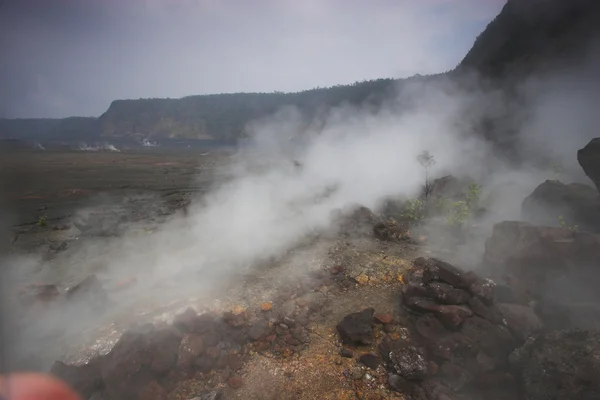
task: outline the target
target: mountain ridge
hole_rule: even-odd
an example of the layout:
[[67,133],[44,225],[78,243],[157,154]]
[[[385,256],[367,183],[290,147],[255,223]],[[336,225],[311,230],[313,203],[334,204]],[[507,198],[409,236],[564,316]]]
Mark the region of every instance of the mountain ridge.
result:
[[122,137],[153,140],[170,139],[195,140],[235,140],[245,137],[247,123],[274,113],[282,107],[293,106],[310,119],[327,109],[344,104],[378,106],[408,83],[416,81],[426,81],[446,76],[459,80],[473,72],[507,91],[511,87],[507,82],[521,80],[529,74],[551,68],[558,63],[576,64],[595,37],[600,37],[600,26],[594,22],[600,20],[600,1],[590,0],[508,0],[502,10],[476,39],[472,47],[455,69],[444,73],[426,76],[417,75],[401,79],[386,78],[289,93],[230,93],[188,96],[176,99],[166,98],[114,100],[100,117],[73,117],[62,119],[24,119],[18,120],[0,119],[0,137],[8,138],[82,140],[99,140]]

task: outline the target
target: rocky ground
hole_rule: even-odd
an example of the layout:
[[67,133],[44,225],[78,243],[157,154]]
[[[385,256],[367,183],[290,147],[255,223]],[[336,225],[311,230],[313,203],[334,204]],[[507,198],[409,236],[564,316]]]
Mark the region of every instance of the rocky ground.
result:
[[[63,321],[58,313],[69,313],[70,304],[86,304],[86,312],[106,316],[88,321],[80,312],[70,333],[56,329],[28,348],[21,348],[26,363],[49,366],[51,372],[66,380],[87,399],[103,400],[230,399],[332,399],[493,400],[515,399],[532,400],[600,398],[600,316],[597,262],[600,258],[600,235],[568,226],[550,227],[515,221],[500,222],[489,232],[479,263],[458,264],[458,259],[428,240],[427,232],[409,231],[406,225],[363,209],[339,216],[338,230],[312,239],[278,259],[227,276],[195,294],[181,292],[171,298],[163,295],[186,280],[161,282],[149,289],[142,276],[114,276],[114,272],[92,267],[60,282],[44,281],[32,286],[26,279],[48,276],[36,270],[26,277],[13,298],[47,327],[48,318]],[[80,250],[90,237],[107,236],[96,248],[96,256],[110,252],[123,235],[148,235],[172,216],[166,213],[164,219],[128,221],[109,219],[99,232],[86,230],[90,216],[82,216],[63,228],[21,233],[14,247],[38,240],[27,234],[53,237],[43,250],[55,272]],[[529,200],[523,206],[529,210],[536,205]]]

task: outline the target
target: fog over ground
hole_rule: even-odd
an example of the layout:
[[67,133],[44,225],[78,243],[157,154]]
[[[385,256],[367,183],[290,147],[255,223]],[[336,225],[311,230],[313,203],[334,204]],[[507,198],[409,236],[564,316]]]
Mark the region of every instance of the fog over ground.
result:
[[[493,153],[490,144],[477,135],[470,134],[480,115],[491,108],[512,110],[505,98],[482,90],[466,92],[448,78],[441,78],[425,83],[416,82],[378,110],[345,106],[334,108],[319,121],[305,121],[296,109],[286,108],[249,126],[253,146],[242,148],[222,173],[231,179],[216,183],[207,195],[194,201],[187,218],[179,216],[159,227],[154,234],[141,237],[126,236],[115,240],[94,240],[64,261],[64,269],[75,268],[83,262],[97,262],[107,266],[106,273],[119,277],[137,276],[139,283],[127,295],[118,297],[118,302],[105,317],[122,316],[134,304],[146,301],[148,307],[212,290],[257,263],[285,254],[313,233],[330,229],[334,211],[357,203],[376,210],[389,198],[416,198],[424,182],[424,171],[415,158],[421,151],[428,150],[437,159],[431,173],[436,177],[449,173],[478,182],[483,187],[482,200],[489,213],[478,239],[467,243],[461,251],[463,256],[479,256],[483,250],[482,242],[494,222],[520,218],[521,201],[542,181],[555,178],[551,169],[538,167],[532,163],[547,148],[552,149],[553,160],[571,166],[576,158],[575,150],[583,146],[594,132],[588,129],[598,120],[589,102],[596,101],[586,90],[585,72],[595,65],[596,59],[590,56],[589,63],[572,70],[562,70],[526,81],[521,87],[533,101],[533,110],[518,129],[524,148],[531,158],[516,168]],[[37,257],[11,259],[11,270],[21,276],[41,266],[49,278],[52,274]],[[77,313],[62,314],[68,321],[55,315],[47,316],[49,323],[68,327]],[[582,178],[580,173],[565,169],[564,182]],[[574,136],[564,141],[561,131],[566,125],[568,120]],[[300,147],[288,139],[296,134],[302,134],[306,140]],[[408,101],[413,105],[398,110],[397,105]],[[561,101],[567,92],[570,100],[567,105]],[[300,261],[297,273],[304,272]],[[476,109],[475,104],[486,105]]]
[[[286,108],[248,126],[254,146],[241,150],[223,173],[233,178],[216,184],[209,194],[194,202],[187,218],[177,217],[160,227],[153,235],[93,241],[65,263],[65,268],[99,258],[107,267],[107,272],[116,276],[136,276],[140,282],[128,295],[120,297],[109,318],[144,299],[151,299],[151,304],[158,304],[213,288],[254,263],[284,254],[312,233],[329,228],[333,211],[354,204],[360,204],[376,210],[389,197],[413,198],[419,195],[424,181],[424,172],[415,157],[426,149],[437,159],[431,174],[438,176],[449,173],[476,181],[483,187],[483,200],[490,213],[487,224],[506,219],[519,219],[521,202],[540,183],[553,177],[551,169],[536,167],[532,161],[550,150],[551,159],[565,166],[564,180],[585,180],[577,166],[575,152],[597,133],[599,100],[587,78],[598,65],[595,49],[586,63],[575,68],[555,70],[543,76],[533,76],[518,87],[532,105],[515,128],[524,154],[524,163],[516,167],[496,156],[481,136],[471,134],[483,114],[523,112],[506,97],[483,89],[466,91],[447,78],[410,84],[379,109],[343,106],[332,109],[318,121],[308,121],[294,108]],[[44,265],[39,257],[9,259],[8,269],[19,276]],[[39,322],[66,327],[79,315],[75,312],[52,315]],[[465,252],[482,252],[481,240],[466,245]],[[307,138],[302,146],[293,146],[289,140],[295,133]],[[178,284],[156,290],[156,284],[171,281]],[[312,77],[305,62],[299,75]],[[485,87],[474,75],[472,87]],[[162,89],[154,87],[147,92],[159,95]],[[304,85],[308,82],[292,80],[293,84]],[[367,63],[375,63],[366,55]],[[398,108],[408,102],[410,107]]]

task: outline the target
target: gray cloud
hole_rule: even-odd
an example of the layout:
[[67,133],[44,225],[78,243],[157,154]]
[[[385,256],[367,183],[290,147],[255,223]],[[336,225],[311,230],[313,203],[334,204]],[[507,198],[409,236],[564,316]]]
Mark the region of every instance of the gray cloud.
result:
[[476,36],[504,5],[497,0],[434,0],[427,2],[412,0],[344,1],[338,0],[320,1],[264,0],[255,2],[202,0],[137,0],[122,2],[116,0],[83,2],[74,0],[8,0],[0,10],[0,53],[7,55],[0,68],[3,79],[0,104],[0,117],[62,117],[72,115],[100,115],[114,98],[177,97],[194,94],[247,91],[292,91],[383,77],[398,77],[439,72],[453,68],[468,49]]

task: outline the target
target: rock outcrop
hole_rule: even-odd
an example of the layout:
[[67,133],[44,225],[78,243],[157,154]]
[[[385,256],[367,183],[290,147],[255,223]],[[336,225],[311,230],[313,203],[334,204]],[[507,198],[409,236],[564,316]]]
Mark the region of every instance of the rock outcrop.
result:
[[522,386],[523,398],[529,400],[565,399],[574,400],[600,399],[600,331],[567,330],[545,332],[528,340],[526,344],[514,352],[510,357],[511,365],[517,375]]
[[[402,303],[409,312],[415,315],[414,326],[415,336],[414,341],[396,340],[382,342],[380,347],[388,368],[393,375],[389,380],[391,386],[398,386],[412,393],[415,398],[451,399],[467,398],[517,398],[516,381],[507,368],[509,355],[527,336],[541,328],[533,310],[525,307],[516,311],[501,304],[496,304],[495,283],[472,273],[466,273],[453,265],[434,258],[426,259],[418,258],[402,292]],[[428,397],[420,397],[420,389]],[[418,383],[418,389],[413,386]]]
[[593,304],[600,304],[600,294],[597,289],[600,282],[600,270],[597,265],[600,258],[600,235],[584,232],[579,232],[564,228],[536,226],[516,221],[506,221],[495,225],[491,237],[487,240],[483,264],[499,282],[508,284],[514,291],[515,301],[525,305],[534,300],[538,305],[538,311],[543,319],[556,328],[578,327],[583,328],[592,328],[597,326],[597,321],[600,316],[600,308]]
[[522,203],[522,216],[523,220],[539,225],[554,226],[561,224],[596,233],[600,232],[600,197],[594,187],[578,183],[565,184],[554,180],[547,180],[536,188]]
[[577,159],[586,174],[592,181],[595,185],[599,193],[600,191],[600,138],[595,138],[589,142],[586,146],[577,152]]

